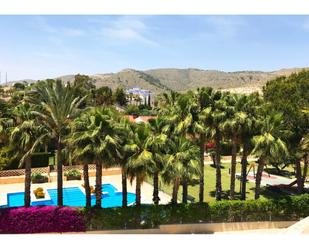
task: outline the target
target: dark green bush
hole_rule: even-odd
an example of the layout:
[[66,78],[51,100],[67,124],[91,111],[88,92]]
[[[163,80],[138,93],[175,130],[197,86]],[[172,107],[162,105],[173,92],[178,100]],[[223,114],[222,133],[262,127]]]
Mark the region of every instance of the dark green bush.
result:
[[48,177],[43,175],[40,173],[34,173],[31,175],[31,179],[32,183],[43,183],[48,182]]
[[52,153],[41,152],[37,152],[39,153],[33,153],[31,156],[31,166],[32,168],[41,167],[47,167],[49,164],[49,158],[54,156],[53,155]]
[[208,204],[206,203],[181,204],[175,205],[144,205],[140,207],[115,208],[99,209],[84,209],[80,212],[83,212],[87,221],[88,229],[92,230],[107,229],[154,228],[164,224],[202,223],[213,222],[233,222],[256,221],[278,221],[296,220],[309,216],[309,194],[304,195],[288,197],[276,200],[267,200],[227,201],[221,201]]
[[72,169],[65,173],[65,175],[67,178],[67,180],[80,180],[81,178],[81,174],[78,170],[74,169]]

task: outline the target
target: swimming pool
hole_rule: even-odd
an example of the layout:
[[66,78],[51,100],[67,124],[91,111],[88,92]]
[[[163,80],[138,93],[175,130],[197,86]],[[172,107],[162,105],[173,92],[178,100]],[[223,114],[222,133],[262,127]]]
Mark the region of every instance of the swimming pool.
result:
[[[102,208],[114,207],[118,207],[122,206],[122,192],[117,192],[117,189],[111,184],[102,184]],[[79,187],[69,187],[67,188],[63,188],[63,203],[65,206],[80,207],[84,207],[86,202],[85,199],[85,195]],[[18,207],[24,205],[24,192],[19,192],[17,193],[9,193],[7,196],[7,202],[9,204],[3,207]],[[48,189],[44,191],[47,191],[50,197],[50,200],[38,201],[32,201],[31,204],[33,206],[44,205],[48,205],[53,206],[57,205],[57,189]],[[128,193],[127,195],[128,205],[135,203],[135,193]],[[95,195],[91,195],[91,205],[94,206],[95,204]]]

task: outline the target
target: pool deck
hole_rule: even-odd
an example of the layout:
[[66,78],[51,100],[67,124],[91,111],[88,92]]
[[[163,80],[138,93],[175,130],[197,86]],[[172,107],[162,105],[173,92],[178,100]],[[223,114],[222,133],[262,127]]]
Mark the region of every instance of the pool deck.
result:
[[[14,184],[0,184],[0,206],[7,205],[7,194],[17,192],[24,192],[24,183],[18,183]],[[144,204],[151,204],[152,200],[153,186],[147,182],[143,182],[141,189],[141,202]],[[121,175],[111,175],[107,176],[102,176],[102,184],[111,184],[116,187],[118,192],[122,191],[121,179]],[[31,184],[31,201],[36,201],[32,191],[41,186],[46,194],[47,193],[46,189],[53,189],[57,188],[57,182],[49,182],[51,183],[35,184]],[[79,187],[84,192],[82,185],[84,180],[74,180],[70,181],[63,181],[63,188],[70,187]],[[171,197],[160,190],[159,195],[161,204],[165,204],[170,203]],[[135,193],[135,181],[133,181],[131,185],[130,181],[127,181],[127,188],[128,192]],[[90,185],[95,186],[95,177],[90,177]],[[45,197],[48,199],[48,196]]]

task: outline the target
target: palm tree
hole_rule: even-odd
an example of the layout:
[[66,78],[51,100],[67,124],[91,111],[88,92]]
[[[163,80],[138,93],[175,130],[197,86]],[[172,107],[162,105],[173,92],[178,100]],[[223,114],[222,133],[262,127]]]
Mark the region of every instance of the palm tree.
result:
[[201,111],[199,118],[203,124],[207,127],[207,134],[214,140],[215,146],[215,156],[216,178],[216,200],[221,200],[222,187],[221,180],[221,144],[223,132],[224,123],[227,117],[227,111],[226,113],[227,106],[224,98],[224,94],[218,91],[213,91],[211,95],[210,100],[209,106]]
[[32,90],[28,94],[25,100],[35,105],[36,110],[31,112],[49,129],[50,139],[56,143],[57,173],[57,201],[58,206],[63,206],[63,182],[62,157],[61,153],[64,142],[64,138],[68,131],[69,123],[78,115],[80,110],[79,107],[87,96],[82,98],[74,96],[74,90],[69,84],[65,85],[59,80],[56,81],[50,80],[45,82],[43,81],[36,84]]
[[199,176],[200,170],[199,160],[195,160],[198,158],[199,150],[198,146],[194,145],[192,141],[189,140],[182,136],[175,136],[171,139],[169,147],[169,151],[165,158],[166,165],[162,174],[164,181],[168,183],[173,183],[172,204],[177,204],[177,199],[179,187],[182,183],[183,189],[183,197],[182,199],[183,203],[187,203],[188,189],[188,183],[195,175]]
[[153,153],[153,157],[155,164],[153,168],[152,167],[153,181],[153,187],[154,185],[153,194],[153,200],[154,204],[158,205],[160,200],[159,195],[159,175],[162,171],[164,167],[164,156],[166,152],[166,147],[168,143],[168,136],[164,132],[165,123],[163,119],[159,117],[156,119],[150,119],[149,122],[149,126],[151,131],[147,139],[145,146]]
[[228,116],[226,120],[223,125],[223,129],[226,135],[230,138],[232,143],[231,158],[230,182],[230,199],[234,199],[235,189],[235,182],[237,158],[237,148],[240,143],[240,135],[241,127],[244,126],[247,121],[247,115],[242,109],[246,96],[238,94],[230,94],[226,96],[228,108],[227,113]]
[[46,136],[46,131],[43,126],[39,125],[31,114],[30,111],[30,106],[27,104],[21,104],[16,107],[13,111],[15,115],[16,124],[14,128],[13,126],[10,133],[10,140],[13,145],[18,148],[23,155],[21,158],[19,165],[20,167],[25,163],[25,185],[24,206],[29,207],[31,203],[30,191],[31,185],[31,155],[38,146],[43,140]]
[[154,156],[152,152],[147,149],[146,142],[150,131],[148,126],[142,123],[136,125],[134,130],[134,134],[132,144],[128,146],[133,154],[129,158],[127,165],[127,172],[132,185],[132,183],[135,178],[136,182],[136,206],[140,206],[141,202],[141,185],[147,175],[151,172],[153,168],[156,164],[154,160]]
[[115,130],[120,140],[120,146],[118,155],[115,155],[117,162],[121,167],[122,173],[122,207],[127,207],[127,180],[128,176],[127,171],[127,163],[130,157],[134,152],[134,139],[133,141],[134,133],[134,127],[137,124],[130,122],[127,118],[123,117],[122,117],[119,122]]
[[74,123],[76,128],[73,128],[73,134],[70,140],[76,147],[73,154],[82,159],[84,164],[91,161],[95,163],[96,167],[96,184],[95,188],[96,198],[96,207],[101,209],[102,203],[102,171],[103,165],[107,167],[116,163],[116,159],[115,155],[119,154],[120,140],[115,131],[115,116],[117,115],[115,111],[109,108],[103,108],[99,107],[89,109],[88,111],[82,114],[80,118],[76,119]]
[[264,120],[262,122],[261,133],[253,138],[253,141],[255,146],[252,152],[252,154],[259,156],[258,164],[258,168],[256,178],[255,199],[258,199],[260,195],[260,187],[263,169],[268,159],[279,157],[283,155],[287,155],[288,153],[285,142],[281,139],[283,132],[282,125],[283,127],[283,122],[282,115],[277,113],[269,113],[264,116]]
[[180,95],[178,92],[174,91],[169,91],[171,92],[165,92],[158,96],[158,105],[161,112],[168,112],[168,109],[171,108],[176,105],[176,103]]
[[204,200],[204,161],[205,147],[207,139],[207,132],[208,130],[206,124],[200,119],[200,115],[203,110],[208,107],[212,104],[212,98],[214,95],[214,90],[208,86],[207,88],[203,87],[204,88],[198,88],[194,95],[194,104],[191,108],[191,112],[193,120],[191,128],[189,131],[191,135],[199,146],[200,173],[199,188],[199,201],[201,204]]
[[71,133],[68,139],[68,144],[73,148],[72,152],[73,160],[83,164],[83,172],[84,184],[86,200],[86,207],[91,207],[91,192],[89,180],[89,168],[88,164],[94,162],[94,154],[92,148],[92,140],[84,134],[88,131],[89,118],[86,113],[80,117],[76,118],[72,124]]
[[252,94],[250,95],[244,95],[241,99],[241,110],[246,116],[246,120],[240,124],[239,136],[242,146],[241,170],[241,199],[244,200],[246,199],[246,193],[247,171],[247,164],[248,166],[247,158],[250,153],[251,146],[250,142],[253,136],[257,135],[257,125],[259,120],[258,113],[261,106],[261,99],[258,94]]

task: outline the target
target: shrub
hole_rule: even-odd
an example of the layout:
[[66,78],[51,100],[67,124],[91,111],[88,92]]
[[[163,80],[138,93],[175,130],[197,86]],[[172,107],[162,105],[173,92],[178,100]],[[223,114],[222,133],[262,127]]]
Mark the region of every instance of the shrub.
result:
[[43,192],[37,192],[36,195],[37,199],[45,198],[45,193]]
[[102,209],[81,209],[85,215],[87,222],[88,229],[92,230],[103,229],[153,228],[157,227],[164,224],[176,224],[210,222],[233,222],[256,221],[279,221],[296,220],[309,216],[309,194],[304,195],[288,197],[276,200],[266,200],[228,201],[220,201],[208,204],[206,203],[198,204],[200,203],[170,205],[143,205],[140,207],[114,208]]
[[81,178],[81,174],[78,170],[74,169],[73,170],[69,170],[69,171],[65,173],[65,175],[67,178],[67,180],[80,180]]
[[48,167],[46,166],[50,165],[49,160],[54,157],[54,154],[46,152],[36,152],[31,155],[31,167],[33,168],[44,167]]
[[22,233],[35,233],[58,232],[74,232],[85,231],[86,228],[83,216],[77,209],[66,207],[61,208],[52,206],[47,206],[45,207],[15,208],[0,209],[0,233],[11,233],[15,234]]
[[44,194],[43,188],[39,187],[38,188],[33,191],[33,192],[37,199],[44,198],[45,196],[45,192]]
[[48,177],[43,175],[40,173],[33,173],[31,176],[32,183],[43,183],[48,182]]

